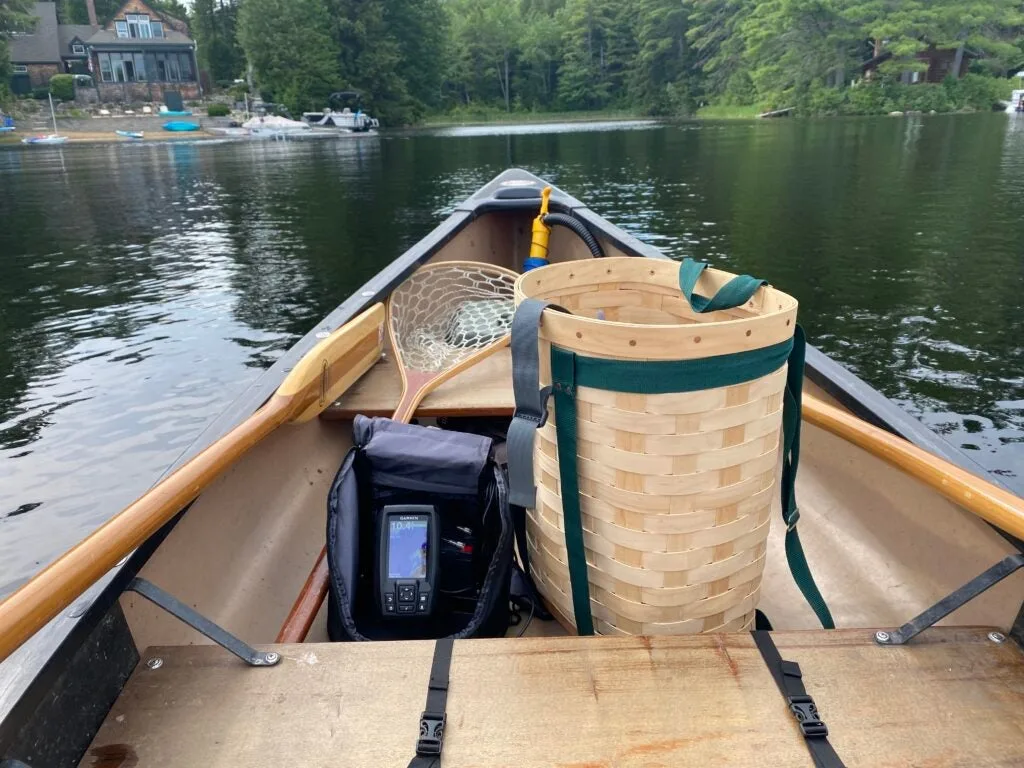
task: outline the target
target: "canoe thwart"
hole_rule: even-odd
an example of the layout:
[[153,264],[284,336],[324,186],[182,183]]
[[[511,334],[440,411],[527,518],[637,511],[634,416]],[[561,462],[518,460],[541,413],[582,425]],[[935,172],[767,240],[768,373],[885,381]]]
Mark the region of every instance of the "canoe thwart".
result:
[[224,649],[233,654],[250,666],[259,667],[276,665],[280,660],[278,652],[257,650],[165,591],[145,579],[136,576],[125,589],[136,592],[205,636]]
[[[739,767],[811,765],[805,739],[749,632],[668,637],[543,637],[454,641],[442,762],[446,768],[487,765],[527,768],[556,765],[727,765]],[[139,663],[80,765],[97,768],[116,750],[135,757],[139,765],[260,767],[331,764],[358,766],[406,765],[413,756],[435,647],[434,641],[269,645],[283,657],[279,665],[255,675],[218,648],[205,646],[152,647],[142,657],[163,661],[156,669]],[[782,658],[799,664],[804,685],[829,730],[829,741],[846,765],[1024,765],[1024,740],[1020,739],[1019,714],[1024,706],[1024,655],[1014,643],[993,643],[988,629],[939,627],[928,630],[910,645],[881,648],[874,640],[875,629],[771,633]]]
[[878,643],[884,645],[903,645],[948,615],[1024,566],[1024,552],[1006,556],[999,562],[942,599],[894,631],[878,631],[875,638]]
[[[512,371],[510,350],[506,348],[481,361],[458,376],[440,385],[437,389],[426,396],[417,408],[415,415],[421,417],[448,416],[511,416],[514,410],[511,376]],[[359,414],[370,416],[391,416],[398,404],[401,396],[401,378],[394,361],[393,353],[389,351],[362,379],[354,384],[344,395],[325,410],[321,417],[325,419],[350,419]]]

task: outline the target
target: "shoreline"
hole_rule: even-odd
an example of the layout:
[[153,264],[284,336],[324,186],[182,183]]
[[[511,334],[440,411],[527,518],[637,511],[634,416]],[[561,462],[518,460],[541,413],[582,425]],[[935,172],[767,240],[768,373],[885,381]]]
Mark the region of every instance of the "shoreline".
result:
[[[112,131],[62,131],[59,135],[68,136],[68,141],[62,144],[40,145],[55,147],[71,144],[127,144],[150,143],[164,143],[184,140],[230,138],[224,136],[220,136],[201,129],[197,131],[174,134],[170,132],[161,130],[159,134],[146,135],[141,140],[119,136]],[[0,146],[33,146],[22,144],[22,139],[33,136],[49,134],[31,133],[24,133],[16,131],[0,136]]]
[[499,113],[493,116],[469,116],[463,117],[442,115],[429,117],[420,122],[407,126],[406,129],[415,129],[449,127],[469,127],[497,125],[540,124],[598,122],[627,122],[639,120],[658,120],[667,119],[625,111],[575,111],[577,112],[525,113]]

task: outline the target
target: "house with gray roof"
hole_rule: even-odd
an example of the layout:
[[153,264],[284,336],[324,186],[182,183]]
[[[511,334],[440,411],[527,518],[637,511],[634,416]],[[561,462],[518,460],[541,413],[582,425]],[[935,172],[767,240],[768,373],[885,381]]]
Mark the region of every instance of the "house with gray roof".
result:
[[[194,41],[189,37],[185,23],[155,11],[141,0],[128,0],[105,24],[65,25],[57,23],[56,4],[52,2],[36,2],[33,10],[39,21],[33,33],[15,36],[11,42],[11,58],[14,69],[11,86],[16,93],[28,93],[34,88],[46,87],[53,75],[61,73],[90,74],[94,84],[92,94],[78,93],[84,100],[106,102],[163,102],[166,90],[175,92],[185,99],[195,99],[201,96]],[[97,22],[92,1],[88,3],[90,19]]]
[[48,86],[50,77],[63,71],[60,53],[58,27],[55,2],[36,2],[32,11],[38,20],[32,32],[15,34],[11,39],[9,45],[13,73],[11,86],[15,93],[28,93],[34,88]]

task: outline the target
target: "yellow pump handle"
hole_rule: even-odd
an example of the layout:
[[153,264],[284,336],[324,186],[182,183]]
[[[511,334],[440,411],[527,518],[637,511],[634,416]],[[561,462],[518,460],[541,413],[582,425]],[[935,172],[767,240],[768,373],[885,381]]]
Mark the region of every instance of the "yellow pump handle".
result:
[[551,186],[546,186],[542,191],[540,212],[533,222],[530,255],[524,267],[530,269],[548,264],[548,252],[549,238],[551,229],[543,221],[544,217],[548,214],[549,200],[552,190]]

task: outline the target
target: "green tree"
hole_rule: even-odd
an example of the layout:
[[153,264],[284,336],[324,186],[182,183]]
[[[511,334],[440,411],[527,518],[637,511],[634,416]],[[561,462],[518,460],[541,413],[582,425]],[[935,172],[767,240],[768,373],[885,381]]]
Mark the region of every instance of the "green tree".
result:
[[12,35],[22,32],[29,32],[34,29],[37,19],[32,13],[34,2],[30,0],[0,0],[0,102],[6,103],[10,97],[9,82],[12,74],[8,41]]
[[190,21],[192,33],[197,43],[197,54],[200,68],[208,72],[213,81],[228,81],[239,77],[245,69],[245,57],[238,42],[237,31],[238,4],[232,0],[194,0]]
[[687,37],[695,56],[694,66],[704,81],[703,90],[706,95],[712,97],[725,96],[727,101],[742,104],[752,103],[754,91],[752,82],[747,71],[744,41],[738,30],[741,21],[753,8],[754,0],[692,0]]
[[418,119],[429,105],[438,103],[444,68],[444,48],[446,40],[447,18],[438,0],[329,0],[334,21],[334,37],[340,53],[340,73],[346,85],[361,92],[368,109],[389,124],[409,123]]
[[638,49],[630,74],[629,93],[631,103],[651,114],[660,115],[692,112],[695,92],[695,84],[691,75],[694,61],[691,48],[686,39],[689,17],[688,8],[677,0],[636,0],[636,41]]
[[[85,0],[57,0],[57,13],[59,22],[65,24],[79,24],[84,25],[89,23],[87,8]],[[146,3],[157,12],[166,14],[178,20],[185,21],[188,17],[188,9],[178,0],[155,0]],[[102,25],[112,19],[116,13],[124,4],[124,0],[95,0],[95,7],[98,20]]]
[[804,99],[814,86],[826,85],[838,87],[846,86],[851,69],[858,60],[863,43],[860,28],[847,17],[843,0],[760,0],[738,26],[745,45],[745,59],[754,85],[762,97],[775,102],[777,106],[790,106],[792,102]]
[[563,29],[564,59],[559,71],[559,96],[565,106],[575,109],[598,109],[623,100],[625,77],[637,48],[632,28],[633,6],[632,0],[570,0],[557,16]]
[[251,63],[258,86],[274,100],[283,103],[296,112],[324,105],[327,96],[340,85],[337,46],[329,33],[330,18],[322,0],[245,0],[239,9],[238,38],[247,60]]
[[553,104],[556,93],[558,67],[561,63],[562,45],[562,32],[555,16],[542,9],[534,9],[525,20],[521,35],[521,63],[526,72],[519,90],[526,91],[528,100],[532,104],[548,107]]

